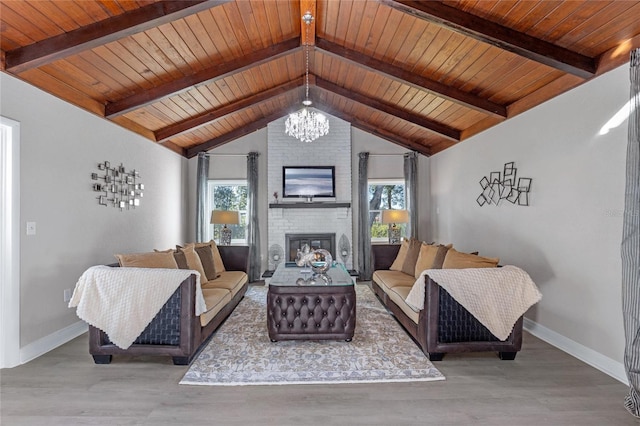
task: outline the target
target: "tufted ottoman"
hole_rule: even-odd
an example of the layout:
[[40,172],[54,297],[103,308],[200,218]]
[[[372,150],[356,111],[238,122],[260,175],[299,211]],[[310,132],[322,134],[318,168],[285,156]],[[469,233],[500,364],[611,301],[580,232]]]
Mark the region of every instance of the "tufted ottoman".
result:
[[355,287],[351,279],[347,274],[348,279],[342,280],[332,276],[334,285],[296,285],[294,281],[284,282],[274,285],[274,280],[270,283],[267,295],[267,325],[269,337],[272,341],[285,340],[319,340],[330,339],[351,341],[354,334],[356,322],[356,298]]

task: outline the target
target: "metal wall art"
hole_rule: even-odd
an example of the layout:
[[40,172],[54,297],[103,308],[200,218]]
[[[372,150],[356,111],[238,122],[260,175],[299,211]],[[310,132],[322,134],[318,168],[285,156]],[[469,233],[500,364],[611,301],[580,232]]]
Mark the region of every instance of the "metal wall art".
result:
[[479,206],[495,204],[493,205],[499,205],[502,200],[506,200],[513,204],[524,206],[529,206],[529,195],[532,183],[532,178],[521,177],[517,178],[517,170],[513,162],[505,163],[502,173],[499,171],[491,172],[488,177],[483,177],[479,183],[483,191],[476,200]]
[[110,162],[105,161],[97,165],[99,172],[91,174],[91,179],[100,182],[93,183],[93,191],[101,193],[97,198],[99,205],[116,207],[122,211],[125,209],[134,209],[140,205],[140,200],[143,196],[144,185],[140,181],[140,176],[137,170],[126,171],[124,165],[115,166],[111,166]]

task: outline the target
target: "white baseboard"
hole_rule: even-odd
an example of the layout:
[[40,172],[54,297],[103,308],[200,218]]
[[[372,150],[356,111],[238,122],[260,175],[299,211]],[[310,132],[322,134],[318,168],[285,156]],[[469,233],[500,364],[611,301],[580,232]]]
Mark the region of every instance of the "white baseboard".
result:
[[20,349],[20,363],[23,364],[28,362],[64,344],[88,331],[88,325],[83,321],[79,321],[63,329],[57,331],[25,346]]
[[586,363],[610,376],[628,386],[628,381],[623,364],[601,354],[564,336],[533,321],[524,317],[524,329],[536,337],[554,346]]

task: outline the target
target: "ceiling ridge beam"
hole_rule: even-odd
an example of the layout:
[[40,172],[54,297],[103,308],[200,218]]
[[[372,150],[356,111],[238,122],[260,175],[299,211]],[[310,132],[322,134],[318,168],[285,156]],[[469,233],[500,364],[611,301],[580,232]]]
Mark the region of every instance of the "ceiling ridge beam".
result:
[[290,113],[292,109],[289,107],[284,107],[247,125],[197,145],[187,149],[186,154],[186,158],[193,158],[200,152],[207,151],[222,145],[266,127],[269,123],[278,119]]
[[386,103],[340,86],[316,76],[315,85],[320,88],[380,111],[409,122],[458,143],[461,139],[461,132],[458,130],[428,118],[422,117],[411,112],[398,108],[391,104]]
[[597,70],[597,60],[535,37],[529,35],[442,3],[434,1],[396,0],[381,0],[382,3],[392,8],[482,42],[487,43],[525,58],[574,75],[584,79],[588,79],[594,77]]
[[186,0],[184,1],[164,1],[151,4],[59,35],[16,49],[6,52],[5,59],[5,70],[12,73],[20,73],[29,69],[45,65],[52,62],[117,40],[202,11],[226,3],[231,0]]
[[256,94],[244,98],[232,103],[171,125],[155,131],[155,137],[157,142],[163,143],[171,138],[191,131],[232,114],[237,113],[278,96],[300,89],[304,83],[304,79],[300,77],[296,79]]
[[[327,102],[322,100],[314,101],[314,107],[319,108],[326,113],[339,118],[350,123],[354,127],[366,132],[374,135],[410,150],[415,151],[426,156],[432,155],[430,148],[415,141],[404,138],[380,128],[374,126],[367,122],[363,121],[351,114],[340,110],[337,110]],[[327,90],[325,89],[321,89],[316,86],[316,90]]]
[[367,68],[375,72],[384,74],[393,79],[421,90],[426,90],[431,92],[438,96],[486,114],[496,115],[506,119],[507,115],[507,107],[490,101],[441,83],[416,74],[401,68],[339,45],[317,36],[316,41],[316,48],[331,55],[343,60],[347,60],[359,66]]
[[166,98],[179,94],[201,85],[208,84],[231,75],[253,68],[300,50],[300,37],[295,37],[256,51],[242,57],[218,65],[153,88],[145,90],[123,99],[113,102],[107,103],[105,107],[105,117],[110,118],[130,112]]

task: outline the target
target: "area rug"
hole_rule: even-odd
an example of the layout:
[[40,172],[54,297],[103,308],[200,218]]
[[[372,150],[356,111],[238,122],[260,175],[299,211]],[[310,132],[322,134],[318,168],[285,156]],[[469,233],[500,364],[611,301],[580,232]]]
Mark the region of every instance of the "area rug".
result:
[[271,342],[268,336],[266,324],[266,298],[267,288],[263,286],[251,286],[241,302],[192,364],[180,383],[190,385],[266,385],[430,381],[445,379],[380,303],[367,285],[356,285],[357,303],[357,319],[353,341],[289,341]]

